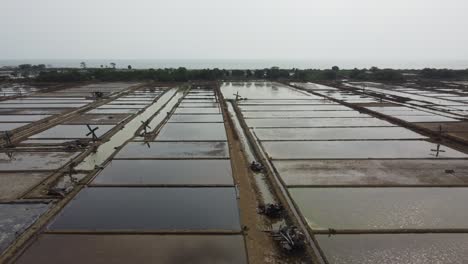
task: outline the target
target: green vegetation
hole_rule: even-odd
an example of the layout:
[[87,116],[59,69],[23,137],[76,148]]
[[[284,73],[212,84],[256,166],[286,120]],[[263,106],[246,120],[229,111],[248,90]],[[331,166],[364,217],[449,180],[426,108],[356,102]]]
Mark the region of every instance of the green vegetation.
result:
[[278,80],[305,81],[329,81],[345,79],[363,81],[396,82],[404,81],[408,77],[416,77],[426,79],[468,79],[468,70],[429,69],[417,70],[406,70],[380,69],[376,67],[372,67],[369,69],[341,69],[337,66],[334,66],[330,69],[321,70],[317,69],[282,69],[278,67],[273,67],[265,69],[249,70],[238,70],[210,69],[190,70],[182,67],[178,68],[152,69],[133,69],[130,64],[124,69],[119,69],[115,68],[115,63],[110,63],[110,67],[91,68],[87,68],[83,61],[81,68],[71,69],[59,68],[61,69],[47,69],[42,65],[22,65],[18,67],[18,71],[27,73],[34,72],[37,74],[36,80],[47,82],[66,82],[89,81],[141,81],[145,80],[164,81],[174,81],[178,82],[191,80],[195,81],[232,80],[253,80],[257,79]]
[[442,69],[438,69],[424,68],[420,73],[421,77],[431,79],[467,79],[468,77],[468,69],[464,70],[458,70]]

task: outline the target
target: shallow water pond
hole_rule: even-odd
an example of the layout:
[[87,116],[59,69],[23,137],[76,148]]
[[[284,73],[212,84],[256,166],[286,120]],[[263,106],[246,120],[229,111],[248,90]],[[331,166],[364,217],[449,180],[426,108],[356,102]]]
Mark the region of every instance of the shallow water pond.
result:
[[172,115],[170,119],[167,121],[170,123],[203,123],[208,122],[206,123],[215,122],[222,123],[223,121],[223,116],[220,114],[202,114],[196,115],[198,114],[195,114],[191,115]]
[[229,156],[228,147],[226,142],[147,142],[149,143],[141,142],[129,142],[116,156],[116,158],[124,159],[133,158],[135,159],[140,158],[215,158],[228,158]]
[[93,182],[93,184],[149,184],[174,185],[178,184],[197,185],[233,185],[233,180],[232,175],[231,164],[229,160],[114,160],[100,173]]
[[460,264],[465,263],[468,258],[468,234],[362,234],[358,235],[335,235],[331,236],[323,235],[315,235],[321,248],[324,252],[330,264],[361,264],[366,263],[397,264],[433,263]]
[[428,138],[424,136],[401,127],[354,127],[352,128],[261,128],[253,129],[254,132],[260,140],[339,140],[362,139],[419,139]]
[[181,141],[223,141],[227,140],[224,124],[222,123],[168,123],[162,128],[160,132],[156,138],[157,141],[170,141],[174,140]]
[[416,228],[468,228],[466,208],[466,201],[468,197],[468,188],[462,188],[289,188],[292,197],[312,228],[357,229],[393,229]]
[[247,258],[245,250],[244,239],[242,235],[92,235],[88,234],[76,235],[44,234],[19,258],[16,263],[81,263],[95,263],[98,259],[106,261],[111,259],[113,264],[144,263],[151,263],[155,260],[160,264],[200,263],[246,264]]
[[[301,142],[297,141],[283,142],[263,142],[262,144],[265,148],[269,156],[275,159],[368,159],[391,158],[436,158],[437,150],[437,144],[418,140],[394,141],[382,141],[371,140],[367,141],[317,141]],[[468,155],[445,146],[440,146],[439,150],[442,150],[446,152],[439,152],[438,158],[468,158]]]
[[[92,139],[92,135],[87,135],[90,131],[86,125],[58,125],[30,137],[35,139],[48,138],[54,139],[83,138],[87,138]],[[92,125],[91,128],[93,129],[98,128],[95,132],[97,137],[101,137],[114,127],[114,125]]]
[[246,123],[251,127],[266,128],[276,127],[280,128],[295,127],[390,127],[394,125],[386,121],[375,118],[329,118],[331,119],[323,118],[292,118],[290,119],[245,119]]
[[235,189],[234,187],[211,188],[140,188],[106,187],[102,188],[90,187],[84,189],[69,203],[49,226],[49,230],[137,230],[141,231],[148,230],[204,230],[208,229],[241,231]]

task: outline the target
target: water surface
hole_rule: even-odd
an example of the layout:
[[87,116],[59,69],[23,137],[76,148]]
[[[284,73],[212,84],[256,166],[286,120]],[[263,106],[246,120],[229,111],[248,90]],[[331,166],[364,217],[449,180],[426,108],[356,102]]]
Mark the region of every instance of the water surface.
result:
[[159,230],[231,230],[240,231],[240,224],[235,189],[230,187],[214,188],[128,188],[108,187],[102,188],[90,187],[84,189],[66,206],[49,227],[50,230],[136,230],[140,231]]

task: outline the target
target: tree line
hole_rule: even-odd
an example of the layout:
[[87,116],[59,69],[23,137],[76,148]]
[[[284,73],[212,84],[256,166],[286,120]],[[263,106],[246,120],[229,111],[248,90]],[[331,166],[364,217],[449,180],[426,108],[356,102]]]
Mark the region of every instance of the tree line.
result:
[[49,69],[40,71],[35,80],[45,82],[66,82],[89,81],[137,81],[150,80],[168,82],[173,81],[180,82],[192,80],[196,81],[203,80],[252,80],[256,79],[277,80],[306,81],[312,81],[344,79],[364,81],[378,81],[399,82],[404,81],[408,78],[416,76],[421,78],[434,79],[447,79],[451,78],[468,79],[468,70],[429,69],[417,70],[405,70],[381,69],[374,67],[367,69],[340,69],[336,65],[330,69],[283,69],[275,67],[265,69],[249,70],[203,69],[170,68],[158,69],[134,69],[129,65],[127,69],[105,68],[65,69]]

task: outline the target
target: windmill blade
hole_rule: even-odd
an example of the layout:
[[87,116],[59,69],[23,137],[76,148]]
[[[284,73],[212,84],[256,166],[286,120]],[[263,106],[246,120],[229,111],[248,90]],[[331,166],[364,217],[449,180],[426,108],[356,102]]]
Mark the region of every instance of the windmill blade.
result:
[[86,124],[87,127],[89,131],[86,135],[87,136],[92,135],[93,142],[94,140],[95,142],[98,138],[95,132],[96,131],[100,128],[99,127],[91,128],[92,127],[88,124]]

